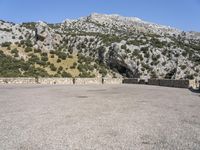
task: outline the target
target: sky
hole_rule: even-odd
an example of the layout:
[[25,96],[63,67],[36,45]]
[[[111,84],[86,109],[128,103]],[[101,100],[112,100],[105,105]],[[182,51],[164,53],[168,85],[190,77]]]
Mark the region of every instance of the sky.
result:
[[0,19],[17,23],[25,22],[38,21],[45,21],[51,23],[56,23],[61,22],[66,19],[74,19],[89,15],[94,12],[98,13],[107,14],[118,14],[124,16],[128,16],[137,17],[146,21],[169,26],[177,28],[186,31],[200,31],[200,0],[0,0]]

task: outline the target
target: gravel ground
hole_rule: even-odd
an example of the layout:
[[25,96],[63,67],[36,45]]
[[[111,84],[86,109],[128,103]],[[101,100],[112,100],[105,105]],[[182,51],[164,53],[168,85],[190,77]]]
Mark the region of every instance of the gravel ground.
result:
[[53,86],[37,85],[0,85],[0,150],[48,150],[85,149],[142,149],[146,150],[151,149],[168,149],[172,150],[177,149],[187,149],[200,150],[200,93],[193,93],[186,89],[179,89],[162,87],[139,85],[107,85],[99,86],[95,85],[79,86],[61,86],[57,85]]

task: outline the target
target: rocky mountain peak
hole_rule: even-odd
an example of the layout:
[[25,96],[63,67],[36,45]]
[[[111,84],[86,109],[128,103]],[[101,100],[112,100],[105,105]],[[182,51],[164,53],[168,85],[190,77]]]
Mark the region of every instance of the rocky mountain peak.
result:
[[109,14],[111,15],[103,14],[94,13],[87,17],[88,19],[95,20],[101,22],[117,21],[126,21],[139,22],[143,22],[142,20],[136,17],[125,17],[121,16],[118,14]]

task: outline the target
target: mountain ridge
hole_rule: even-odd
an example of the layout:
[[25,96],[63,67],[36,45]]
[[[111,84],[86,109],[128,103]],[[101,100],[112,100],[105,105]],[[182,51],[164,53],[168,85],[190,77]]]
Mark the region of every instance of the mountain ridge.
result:
[[[0,21],[0,42],[3,53],[13,57],[13,59],[24,59],[26,63],[30,63],[30,67],[39,68],[51,76],[61,76],[63,73],[68,75],[86,77],[102,76],[133,77],[164,78],[178,79],[195,78],[199,79],[199,72],[200,68],[199,64],[200,56],[200,34],[197,32],[184,32],[177,29],[152,23],[147,22],[135,17],[125,17],[118,15],[94,14],[74,20],[66,20],[62,23],[50,24],[42,21],[38,22],[34,22],[15,24],[3,21]],[[27,71],[20,71],[22,77]],[[36,62],[33,61],[35,58]]]

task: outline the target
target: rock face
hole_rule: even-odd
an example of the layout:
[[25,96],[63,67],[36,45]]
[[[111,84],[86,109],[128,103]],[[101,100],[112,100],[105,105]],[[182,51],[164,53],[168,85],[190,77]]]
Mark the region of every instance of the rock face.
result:
[[3,21],[0,21],[0,45],[6,42],[10,42],[14,43],[28,40],[32,42],[32,47],[39,49],[44,52],[55,51],[62,51],[68,53],[82,54],[82,55],[87,56],[105,65],[109,69],[122,76],[130,77],[153,78],[184,79],[189,79],[193,78],[200,79],[200,33],[194,32],[184,32],[180,30],[169,27],[147,22],[135,17],[124,17],[117,15],[110,15],[96,14],[95,14],[75,20],[66,20],[62,23],[56,24],[50,24],[42,22],[34,23],[30,23],[16,24]]
[[53,50],[56,45],[59,45],[62,39],[60,35],[55,33],[55,31],[49,27],[46,23],[42,22],[40,22],[36,25],[35,30],[36,42],[39,49],[45,50],[48,51]]

